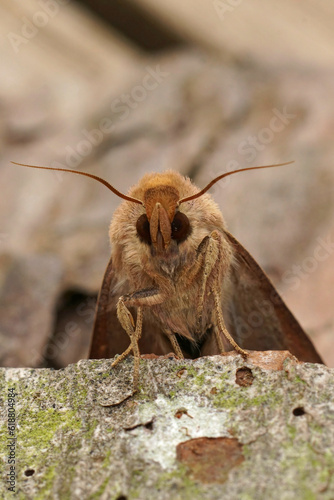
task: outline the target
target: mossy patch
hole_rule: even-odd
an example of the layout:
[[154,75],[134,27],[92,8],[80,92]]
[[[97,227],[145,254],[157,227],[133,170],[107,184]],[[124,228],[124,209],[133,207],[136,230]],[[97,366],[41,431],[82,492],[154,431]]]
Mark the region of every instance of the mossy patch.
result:
[[87,500],[96,500],[100,499],[105,490],[107,485],[109,481],[109,479],[108,477],[104,479],[102,483],[99,487],[97,491],[88,497],[87,496]]
[[26,409],[25,413],[20,413],[20,426],[17,432],[17,436],[18,442],[24,443],[24,448],[28,448],[31,447],[41,449],[49,446],[57,431],[62,428],[63,433],[70,431],[78,431],[81,427],[82,423],[74,410],[70,410],[64,412],[53,409],[48,409],[44,410],[40,410],[37,412],[30,412]]
[[241,387],[235,384],[226,383],[226,377],[223,383],[217,384],[217,392],[213,397],[213,404],[216,408],[233,409],[248,408],[256,406],[275,407],[283,403],[283,395],[277,388],[273,387],[271,388],[267,387],[265,391],[261,391],[260,386],[258,391],[254,390],[254,386],[250,387]]
[[36,495],[36,500],[42,500],[48,497],[46,496],[51,494],[50,493],[56,474],[56,466],[52,465],[54,466],[49,467],[43,476],[42,485],[37,496]]
[[[192,500],[202,497],[204,486],[199,485],[196,481],[192,480],[186,467],[181,464],[179,464],[174,470],[168,471],[161,471],[157,480],[152,483],[152,491],[157,492],[157,497],[159,497],[159,491],[165,491],[167,486],[173,493],[173,499]],[[132,494],[136,491],[133,488],[130,492],[130,498],[137,498]]]

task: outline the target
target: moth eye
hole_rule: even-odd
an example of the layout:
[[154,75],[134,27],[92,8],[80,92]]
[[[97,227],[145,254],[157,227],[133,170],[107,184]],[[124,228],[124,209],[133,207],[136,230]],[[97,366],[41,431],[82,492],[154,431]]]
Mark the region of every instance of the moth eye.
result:
[[136,223],[136,229],[139,236],[145,243],[150,244],[151,244],[150,225],[146,214],[142,214],[138,219]]
[[175,215],[171,225],[172,229],[172,239],[176,240],[179,243],[183,241],[187,238],[190,233],[190,223],[188,218],[184,213],[178,212]]

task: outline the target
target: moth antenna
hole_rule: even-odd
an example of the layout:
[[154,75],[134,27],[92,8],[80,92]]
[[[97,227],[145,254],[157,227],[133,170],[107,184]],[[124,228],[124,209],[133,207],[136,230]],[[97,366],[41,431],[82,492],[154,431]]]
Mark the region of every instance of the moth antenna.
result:
[[178,201],[178,205],[185,202],[195,199],[199,197],[205,193],[217,182],[225,177],[240,172],[251,170],[269,168],[282,166],[287,165],[294,163],[294,161],[290,161],[290,162],[268,165],[263,166],[249,167],[224,173],[214,179],[204,188],[199,192],[191,196],[182,199]]
[[143,205],[142,201],[135,198],[130,197],[120,192],[104,179],[92,174],[69,169],[50,167],[38,166],[18,163],[13,161],[10,163],[17,165],[32,168],[59,171],[69,172],[80,175],[84,176],[89,177],[103,184],[110,190],[119,197],[125,200],[129,201]]

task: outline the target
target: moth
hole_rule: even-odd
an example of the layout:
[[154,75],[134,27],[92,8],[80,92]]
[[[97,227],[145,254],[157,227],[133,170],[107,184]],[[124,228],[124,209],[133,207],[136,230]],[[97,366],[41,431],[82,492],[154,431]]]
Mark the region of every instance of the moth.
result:
[[249,350],[288,350],[301,361],[323,363],[308,337],[283,301],[265,273],[246,249],[227,231],[221,211],[207,191],[222,178],[238,172],[286,165],[286,163],[241,169],[220,175],[201,190],[187,178],[174,171],[146,174],[125,196],[105,180],[92,174],[72,170],[17,164],[34,168],[67,171],[92,178],[103,184],[123,200],[114,213],[109,230],[111,257],[106,269],[98,299],[89,358],[97,359],[117,357],[112,366],[116,365],[132,352],[134,356],[133,384],[136,391],[138,383],[140,354],[165,355],[173,351],[178,358],[195,358],[202,356],[221,354],[234,349],[246,358]]

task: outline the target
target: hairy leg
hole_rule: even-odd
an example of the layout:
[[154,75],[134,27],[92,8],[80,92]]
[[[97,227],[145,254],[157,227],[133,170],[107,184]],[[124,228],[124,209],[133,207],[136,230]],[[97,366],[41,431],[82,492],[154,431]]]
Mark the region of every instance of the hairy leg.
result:
[[[139,369],[140,353],[138,343],[142,333],[142,327],[143,317],[142,308],[146,306],[148,307],[154,305],[161,304],[165,299],[165,294],[161,293],[158,288],[150,288],[137,291],[119,298],[117,306],[117,316],[122,326],[130,338],[130,344],[128,348],[112,363],[112,367],[117,365],[121,361],[127,357],[132,351],[134,356],[134,370],[133,379],[134,391],[137,390],[139,375]],[[175,353],[181,359],[184,357],[174,333],[167,329],[165,332],[171,343]],[[128,308],[129,307],[137,307],[137,319],[136,326],[132,315]]]
[[202,319],[205,301],[205,297],[208,293],[212,293],[214,301],[214,308],[216,323],[214,330],[217,345],[220,353],[224,353],[225,351],[222,335],[225,337],[235,350],[244,356],[247,356],[247,352],[240,347],[234,340],[226,328],[222,310],[222,285],[224,277],[228,275],[229,268],[231,261],[231,254],[230,247],[218,231],[213,231],[209,237],[209,241],[204,245],[200,244],[201,252],[204,256],[203,265],[203,270],[201,276],[201,283],[198,296],[197,311],[197,324],[200,331],[202,327]]

